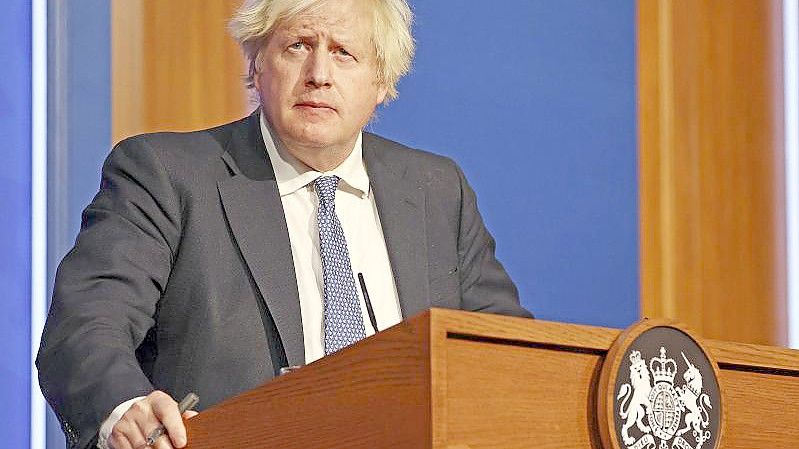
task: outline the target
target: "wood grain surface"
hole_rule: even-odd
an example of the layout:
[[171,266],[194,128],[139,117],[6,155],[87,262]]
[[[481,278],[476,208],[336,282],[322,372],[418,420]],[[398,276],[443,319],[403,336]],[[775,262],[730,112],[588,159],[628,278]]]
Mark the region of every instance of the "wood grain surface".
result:
[[139,133],[168,130],[179,131],[202,129],[235,120],[247,114],[255,106],[250,104],[243,80],[246,70],[246,63],[236,43],[227,33],[227,22],[241,0],[180,0],[158,1],[136,0],[112,0],[112,138],[115,143],[125,137]]
[[596,392],[595,388],[601,357],[597,355],[456,339],[451,339],[447,345],[447,362],[450,367],[447,377],[447,446],[503,449],[524,448],[600,448],[594,411],[592,407]]
[[[504,447],[510,448],[537,447],[559,448],[602,447],[598,435],[586,445],[586,435],[580,431],[585,424],[598,433],[600,418],[595,411],[594,392],[601,394],[600,370],[614,341],[622,335],[621,330],[489,316],[484,318],[472,313],[435,310],[434,317],[450,337],[461,335],[483,336],[495,345],[509,345],[515,350],[536,352],[552,343],[562,343],[564,352],[555,352],[554,360],[538,355],[531,360],[532,367],[511,369],[506,363],[502,371],[493,373],[499,378],[517,372],[521,373],[517,382],[542,383],[558,394],[539,391],[532,385],[515,386],[513,381],[508,382],[508,409],[504,410],[500,435],[505,446],[497,446],[486,438],[474,440],[466,446],[473,448]],[[717,371],[724,402],[724,420],[720,448],[799,448],[799,408],[793,405],[799,403],[799,351],[779,347],[721,341],[697,338],[708,356],[720,364]],[[528,420],[551,424],[554,416],[569,417],[579,425],[562,441],[541,437],[531,447],[528,428],[541,429]],[[592,391],[591,395],[581,397],[577,410],[592,408],[587,417],[575,413],[572,388],[575,381],[583,383],[582,391]],[[524,397],[520,392],[534,393],[536,399],[541,398],[541,407],[532,409],[524,405]],[[496,346],[490,351],[473,349],[487,361],[497,362],[489,353],[505,354]],[[651,326],[667,323],[682,327],[686,326],[672,320],[651,320]],[[570,407],[562,410],[553,399],[559,394]],[[568,369],[549,371],[549,366],[561,367],[559,359],[568,360]],[[461,367],[469,360],[461,348],[457,353]],[[476,402],[480,399],[477,393],[469,394],[467,388],[460,392]],[[575,356],[574,351],[585,350],[590,354],[596,349],[598,355]],[[464,346],[456,339],[449,338],[448,348]],[[513,410],[526,414],[524,418],[510,419]],[[457,439],[448,441],[462,445],[464,437],[456,433]],[[472,412],[472,422],[486,417]],[[522,356],[514,354],[512,361],[527,360]],[[448,438],[452,435],[451,415],[448,426]],[[626,336],[632,339],[641,332],[640,328],[634,333]],[[447,385],[448,395],[453,398],[452,386]],[[581,380],[574,377],[575,372],[580,374]],[[471,407],[482,412],[483,407]]]
[[706,338],[785,346],[787,339],[785,315],[786,302],[781,57],[781,0],[708,1],[676,0],[638,0],[639,143],[642,316],[679,319]]
[[[209,409],[188,421],[189,449],[250,448],[329,448],[430,447],[430,411],[429,352],[426,319],[403,323],[357,344]],[[416,446],[420,442],[427,442],[427,446]]]
[[[188,421],[190,449],[233,448],[409,448],[420,449],[545,448],[550,449],[601,448],[596,400],[601,391],[600,372],[610,346],[622,331],[611,329],[434,309],[291,373],[216,406]],[[704,340],[706,351],[723,362],[718,374],[724,397],[726,421],[721,448],[795,448],[799,437],[799,417],[796,405],[799,395],[799,351]]]
[[799,408],[793,404],[799,403],[799,371],[794,371],[792,376],[755,373],[730,370],[721,370],[720,383],[724,396],[726,411],[726,421],[721,444],[722,448],[799,448]]

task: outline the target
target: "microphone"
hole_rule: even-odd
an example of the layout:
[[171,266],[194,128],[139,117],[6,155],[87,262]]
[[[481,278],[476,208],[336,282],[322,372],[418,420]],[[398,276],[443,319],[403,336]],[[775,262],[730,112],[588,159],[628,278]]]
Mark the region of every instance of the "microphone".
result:
[[361,287],[361,290],[364,298],[371,325],[375,333],[379,332],[377,322],[367,289],[363,274],[359,272],[357,276]]

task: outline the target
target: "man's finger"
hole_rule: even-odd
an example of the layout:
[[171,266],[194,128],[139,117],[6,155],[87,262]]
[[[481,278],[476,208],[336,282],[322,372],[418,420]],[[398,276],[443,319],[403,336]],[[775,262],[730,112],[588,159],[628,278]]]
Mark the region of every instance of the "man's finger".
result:
[[133,449],[138,449],[146,447],[146,440],[139,426],[132,422],[131,425],[126,427],[124,431],[125,436]]
[[165,432],[159,436],[155,438],[151,445],[147,445],[147,438],[157,429],[162,425],[154,416],[152,418],[139,423],[139,429],[143,436],[144,443],[142,448],[151,449],[175,449],[168,436]]
[[[155,415],[152,404],[161,396],[168,396],[160,392],[154,392],[149,395],[143,400],[135,402],[119,422],[127,421],[136,427],[136,437],[134,449],[138,449],[147,447],[147,438],[154,429],[160,427],[161,423]],[[134,442],[132,437],[130,441]]]
[[183,418],[185,419],[189,419],[199,414],[197,411],[191,410],[189,410],[183,413]]
[[157,395],[153,393],[152,407],[154,415],[163,424],[171,442],[171,446],[178,448],[183,448],[187,442],[185,427],[178,408],[178,404],[170,397],[164,393]]
[[139,449],[133,446],[127,437],[126,430],[126,424],[120,425],[122,423],[118,423],[113,429],[107,440],[108,447],[111,449]]
[[139,449],[133,447],[125,437],[124,435],[116,437],[110,435],[107,442],[109,449]]
[[150,448],[157,449],[174,449],[174,447],[171,443],[170,438],[165,434],[158,438]]

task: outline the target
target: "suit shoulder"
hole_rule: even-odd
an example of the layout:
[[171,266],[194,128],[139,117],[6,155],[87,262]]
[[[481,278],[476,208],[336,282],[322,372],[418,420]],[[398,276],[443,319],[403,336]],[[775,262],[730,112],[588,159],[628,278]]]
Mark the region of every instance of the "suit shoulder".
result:
[[370,146],[380,153],[384,159],[410,165],[442,170],[446,170],[455,172],[459,170],[456,162],[449,157],[425,150],[414,148],[408,146],[375,134],[369,133],[364,133],[364,144]]
[[206,129],[184,132],[159,132],[140,134],[126,138],[116,144],[112,152],[126,152],[135,157],[137,153],[149,153],[155,156],[165,165],[177,164],[183,167],[201,165],[210,161],[217,161],[236,132],[246,125],[247,117],[230,123]]

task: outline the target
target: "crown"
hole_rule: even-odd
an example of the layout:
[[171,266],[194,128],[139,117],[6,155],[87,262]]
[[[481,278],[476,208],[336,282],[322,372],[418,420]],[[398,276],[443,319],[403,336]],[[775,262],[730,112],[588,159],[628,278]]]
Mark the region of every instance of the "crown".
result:
[[666,351],[664,347],[660,347],[660,357],[653,357],[650,361],[649,366],[655,382],[667,382],[673,385],[674,377],[676,376],[677,368],[676,364],[673,359],[666,358]]

